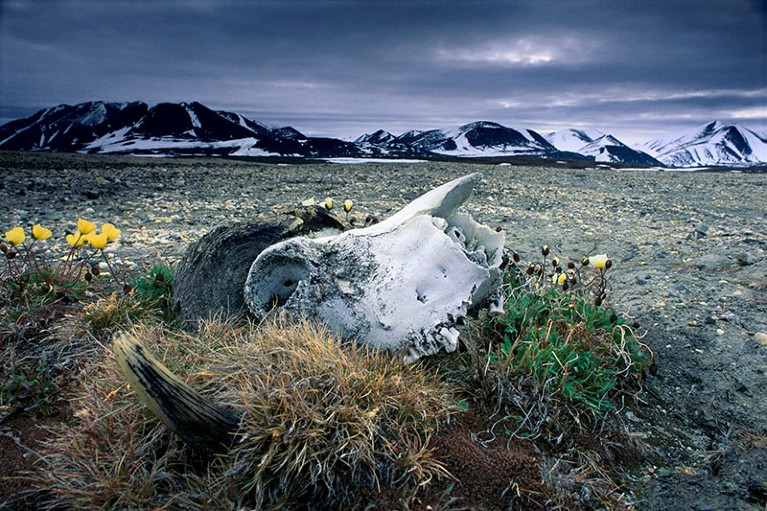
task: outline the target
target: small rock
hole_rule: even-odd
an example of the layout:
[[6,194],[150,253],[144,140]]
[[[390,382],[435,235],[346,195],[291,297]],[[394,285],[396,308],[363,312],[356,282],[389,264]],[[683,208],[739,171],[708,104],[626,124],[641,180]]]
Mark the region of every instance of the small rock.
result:
[[725,334],[724,330],[720,329],[717,329],[716,332],[716,334],[720,336]]
[[750,252],[743,252],[735,255],[736,263],[740,266],[749,266],[757,263],[761,261],[762,257],[757,254]]
[[727,256],[717,253],[709,253],[694,259],[690,262],[699,269],[720,270],[726,269],[734,266],[734,261]]
[[727,313],[724,318],[728,323],[735,325],[742,325],[742,320],[740,317],[735,314],[731,313]]
[[702,224],[697,227],[688,235],[688,239],[692,240],[696,240],[704,238],[707,235],[708,227],[706,224]]
[[764,346],[767,346],[767,333],[762,332],[758,332],[754,334],[754,339],[760,344]]

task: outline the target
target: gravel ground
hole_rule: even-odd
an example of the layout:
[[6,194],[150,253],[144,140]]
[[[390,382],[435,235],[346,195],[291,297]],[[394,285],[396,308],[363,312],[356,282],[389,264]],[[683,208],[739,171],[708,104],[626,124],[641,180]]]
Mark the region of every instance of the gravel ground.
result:
[[624,412],[631,429],[657,452],[657,462],[638,475],[633,489],[638,509],[726,509],[763,510],[767,504],[767,347],[761,334],[767,333],[767,174],[667,172],[642,172],[448,163],[397,163],[278,165],[211,159],[157,159],[125,157],[0,153],[0,229],[41,223],[54,230],[54,236],[62,240],[64,228],[74,229],[78,215],[97,222],[114,222],[124,233],[113,250],[125,265],[180,257],[187,246],[217,225],[254,219],[292,209],[306,199],[353,199],[355,215],[384,217],[432,187],[468,173],[481,172],[484,178],[465,208],[479,220],[507,231],[507,245],[526,259],[535,258],[540,245],[547,244],[563,259],[605,252],[614,260],[607,299],[616,309],[636,319],[646,333],[645,341],[656,354],[658,372],[647,380],[645,403]]

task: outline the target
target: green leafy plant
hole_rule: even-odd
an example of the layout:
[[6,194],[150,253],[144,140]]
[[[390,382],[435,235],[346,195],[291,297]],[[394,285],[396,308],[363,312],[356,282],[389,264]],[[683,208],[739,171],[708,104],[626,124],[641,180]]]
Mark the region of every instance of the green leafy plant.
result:
[[158,264],[153,266],[147,275],[135,281],[133,288],[135,299],[146,308],[156,308],[162,311],[163,318],[167,320],[172,319],[173,315],[171,306],[173,283],[175,275],[175,271],[171,266],[164,264]]
[[626,386],[640,377],[647,358],[634,326],[616,314],[607,304],[606,290],[607,280],[606,272],[613,265],[606,255],[584,258],[579,265],[569,262],[564,269],[556,256],[547,265],[548,247],[542,247],[543,262],[532,263],[524,269],[518,265],[519,257],[514,255],[506,271],[504,285],[505,313],[486,323],[490,345],[486,351],[486,369],[483,376],[490,379],[496,411],[506,413],[515,423],[507,432],[534,435],[540,434],[559,413],[563,413],[576,425],[591,418],[601,417],[614,406],[614,399]]
[[12,365],[9,375],[3,384],[2,393],[2,401],[11,406],[28,410],[35,408],[46,402],[50,401],[57,389],[49,366],[45,357],[39,357],[34,360],[26,359]]

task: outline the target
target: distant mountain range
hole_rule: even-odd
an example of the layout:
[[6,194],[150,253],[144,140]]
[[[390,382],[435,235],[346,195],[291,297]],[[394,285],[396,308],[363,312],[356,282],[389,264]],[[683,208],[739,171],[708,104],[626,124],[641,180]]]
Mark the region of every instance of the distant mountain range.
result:
[[767,137],[742,127],[714,121],[692,132],[657,140],[632,148],[610,135],[594,130],[589,131],[569,129],[543,135],[527,128],[513,128],[485,121],[471,123],[456,128],[406,132],[397,136],[382,130],[361,136],[353,141],[307,136],[290,127],[271,127],[233,112],[215,111],[199,103],[161,103],[151,107],[143,102],[116,103],[90,102],[72,106],[62,105],[42,110],[29,117],[12,121],[0,127],[0,149],[7,150],[160,155],[199,155],[318,158],[538,158],[564,160],[588,160],[598,162],[651,166],[767,165]]

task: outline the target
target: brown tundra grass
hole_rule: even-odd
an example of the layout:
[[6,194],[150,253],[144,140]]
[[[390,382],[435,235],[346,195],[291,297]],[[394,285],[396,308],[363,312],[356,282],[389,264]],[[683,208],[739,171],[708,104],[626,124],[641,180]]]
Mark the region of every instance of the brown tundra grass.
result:
[[199,390],[242,413],[241,428],[228,452],[207,458],[178,442],[135,396],[121,375],[109,350],[101,362],[85,369],[74,400],[75,420],[58,428],[43,454],[36,484],[48,509],[274,509],[295,506],[310,509],[352,508],[359,504],[363,490],[376,490],[382,485],[413,493],[433,479],[450,476],[428,448],[428,439],[460,409],[449,387],[429,368],[404,366],[398,356],[341,343],[326,331],[306,323],[288,326],[279,323],[240,326],[214,321],[202,325],[197,335],[170,332],[157,327],[136,328],[134,332],[163,363]]

